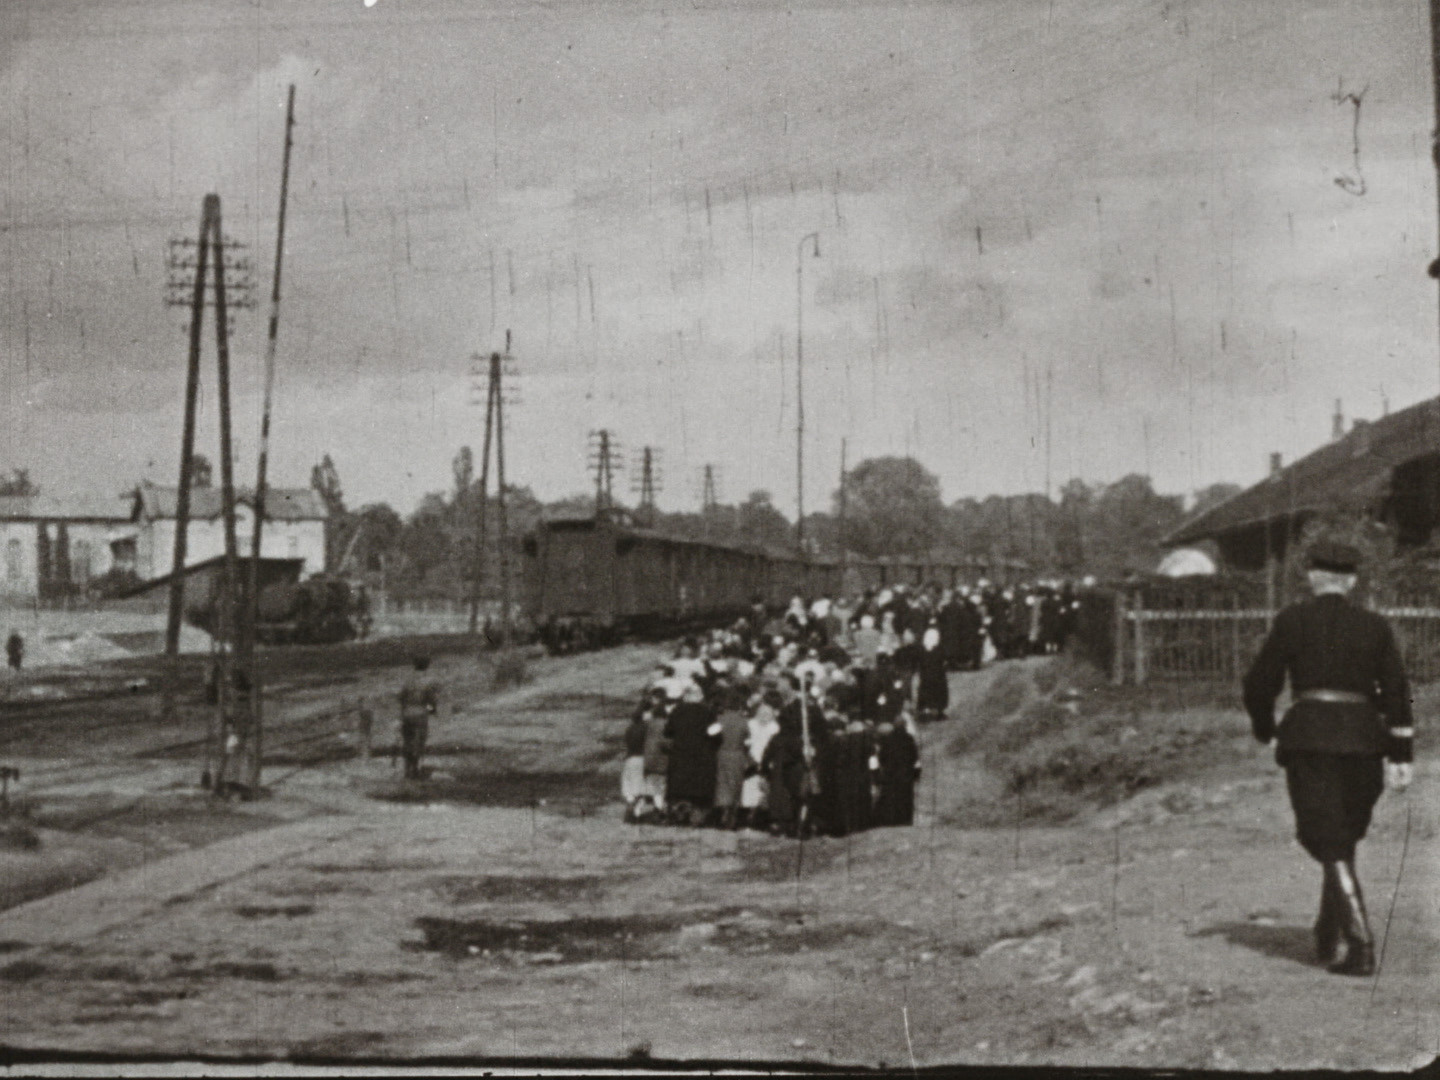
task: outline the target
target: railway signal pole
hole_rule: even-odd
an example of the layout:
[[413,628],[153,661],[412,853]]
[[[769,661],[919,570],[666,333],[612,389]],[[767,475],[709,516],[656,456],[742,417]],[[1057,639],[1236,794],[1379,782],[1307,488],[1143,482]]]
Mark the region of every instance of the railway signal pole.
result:
[[275,368],[289,167],[293,139],[295,85],[291,83],[288,92],[277,236],[265,359],[263,400],[256,483],[253,504],[253,528],[249,582],[248,608],[242,638],[245,667],[248,673],[252,706],[250,751],[245,771],[247,783],[252,791],[259,791],[262,753],[263,713],[262,685],[256,655],[259,615],[259,567],[262,551],[262,531],[266,514],[267,473]]

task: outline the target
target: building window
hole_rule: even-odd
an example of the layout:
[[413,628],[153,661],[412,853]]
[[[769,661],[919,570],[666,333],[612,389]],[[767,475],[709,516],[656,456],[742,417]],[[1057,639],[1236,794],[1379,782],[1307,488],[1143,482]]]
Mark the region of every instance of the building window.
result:
[[7,580],[17,584],[21,581],[23,574],[23,550],[21,541],[17,539],[10,539],[6,547],[6,568]]

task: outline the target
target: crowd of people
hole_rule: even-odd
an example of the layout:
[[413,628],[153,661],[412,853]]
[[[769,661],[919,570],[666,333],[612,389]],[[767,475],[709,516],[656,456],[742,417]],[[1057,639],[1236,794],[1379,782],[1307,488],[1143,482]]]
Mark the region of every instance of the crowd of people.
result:
[[622,790],[628,821],[768,830],[782,835],[843,835],[870,827],[913,824],[919,768],[918,725],[943,718],[949,707],[948,671],[978,668],[989,659],[1059,651],[1072,630],[1078,605],[1070,586],[1046,584],[1005,590],[982,582],[972,589],[873,589],[852,601],[795,598],[783,613],[771,613],[760,601],[731,627],[687,640],[656,672],[626,729]]

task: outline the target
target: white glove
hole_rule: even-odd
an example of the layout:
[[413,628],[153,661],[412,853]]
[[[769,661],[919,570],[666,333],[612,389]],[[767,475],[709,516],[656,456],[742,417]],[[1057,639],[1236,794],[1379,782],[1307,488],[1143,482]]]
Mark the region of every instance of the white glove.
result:
[[1385,777],[1386,787],[1395,791],[1405,791],[1413,780],[1413,764],[1386,762],[1385,767]]

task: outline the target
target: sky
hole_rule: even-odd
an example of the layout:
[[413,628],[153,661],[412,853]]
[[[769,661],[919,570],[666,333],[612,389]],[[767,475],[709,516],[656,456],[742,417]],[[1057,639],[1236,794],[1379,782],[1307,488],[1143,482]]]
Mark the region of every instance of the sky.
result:
[[[945,499],[1058,489],[1071,476],[1102,483],[1142,471],[1167,493],[1260,479],[1274,450],[1290,462],[1329,437],[1333,409],[1367,420],[1440,393],[1436,284],[1425,275],[1437,238],[1429,26],[1421,0],[974,0],[964,3],[521,0],[30,0],[0,4],[0,127],[6,174],[0,213],[0,468],[25,467],[48,493],[109,493],[178,476],[188,312],[165,304],[168,240],[196,235],[204,194],[220,194],[226,234],[251,245],[257,308],[236,313],[231,351],[238,479],[253,480],[288,85],[297,89],[281,305],[270,482],[302,487],[322,454],[333,456],[350,506],[383,500],[408,513],[425,492],[448,488],[455,451],[483,438],[471,360],[511,338],[505,477],[549,500],[592,489],[586,458],[591,431],[611,429],[628,465],[657,447],[663,509],[697,509],[704,464],[715,465],[722,502],[765,488],[792,517],[796,501],[797,339],[802,338],[806,509],[828,508],[842,460],[912,453],[940,478]],[[198,449],[218,458],[214,328],[207,321]],[[616,492],[628,500],[639,468],[626,468]]]

